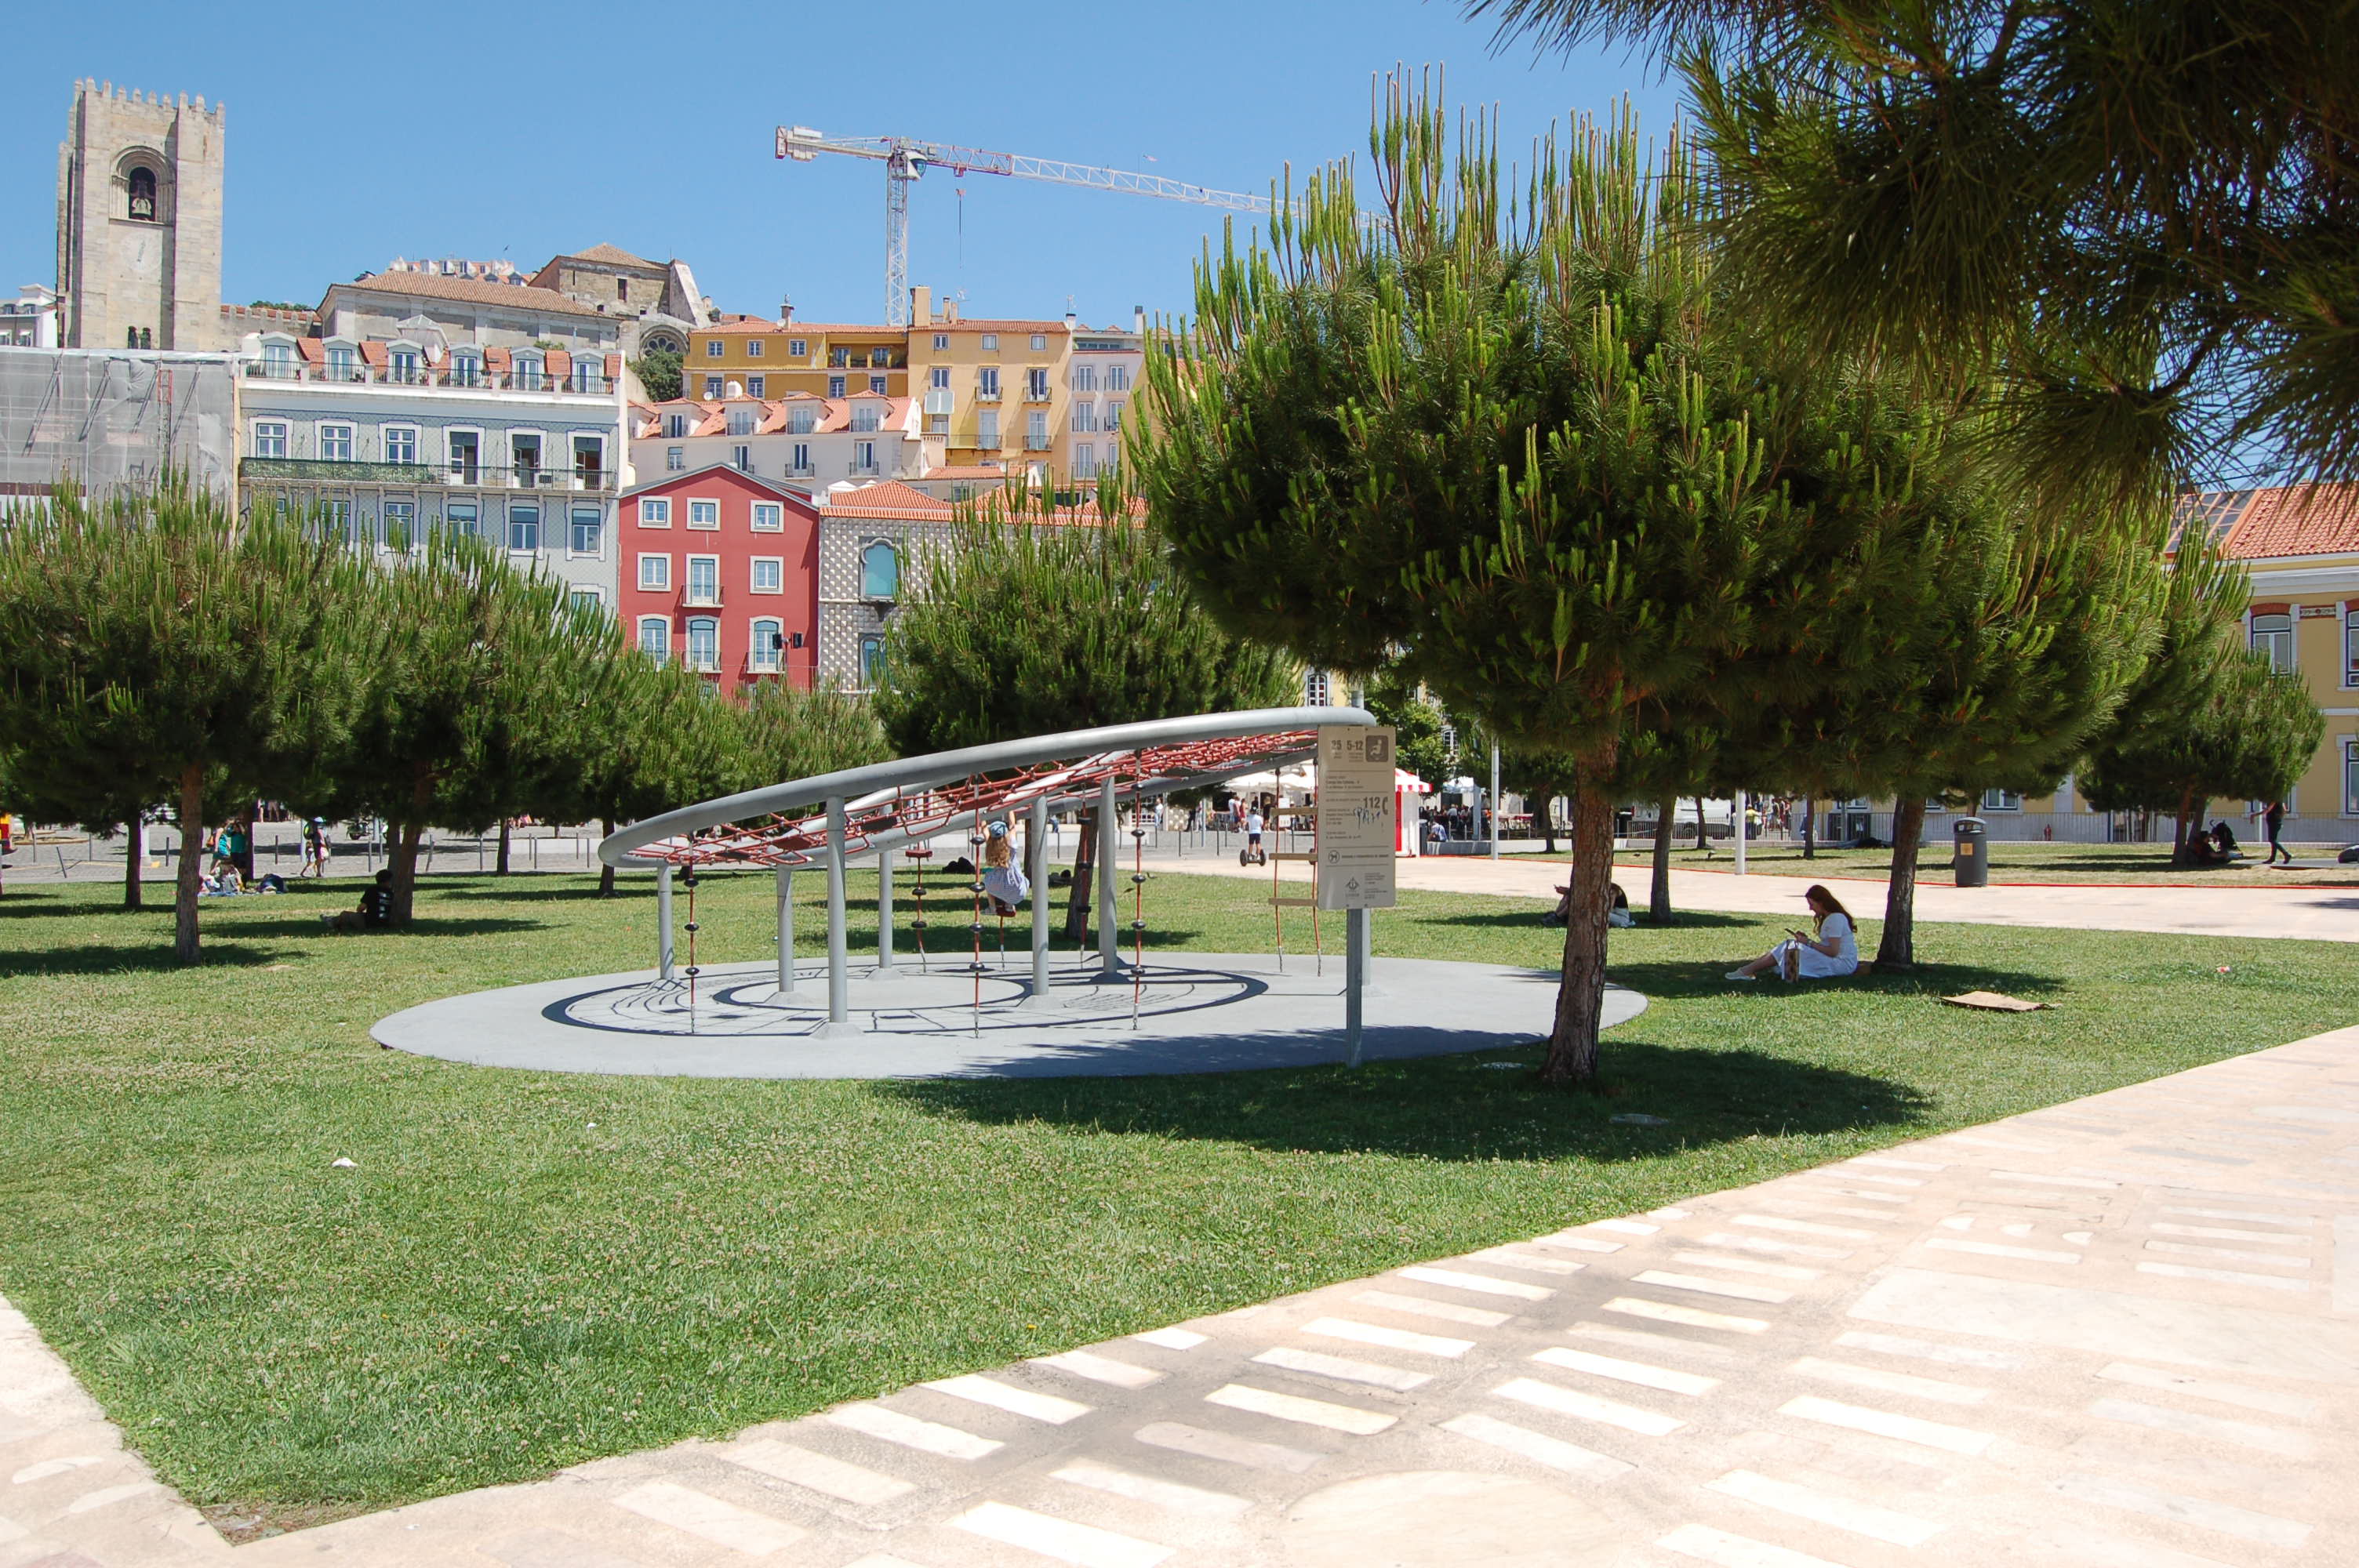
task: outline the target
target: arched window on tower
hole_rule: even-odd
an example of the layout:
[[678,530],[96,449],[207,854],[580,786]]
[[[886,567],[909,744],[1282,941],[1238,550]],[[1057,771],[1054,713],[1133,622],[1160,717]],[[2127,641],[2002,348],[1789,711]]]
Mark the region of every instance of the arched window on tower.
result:
[[128,176],[128,216],[135,221],[152,222],[157,221],[157,180],[154,171],[144,167],[134,167]]

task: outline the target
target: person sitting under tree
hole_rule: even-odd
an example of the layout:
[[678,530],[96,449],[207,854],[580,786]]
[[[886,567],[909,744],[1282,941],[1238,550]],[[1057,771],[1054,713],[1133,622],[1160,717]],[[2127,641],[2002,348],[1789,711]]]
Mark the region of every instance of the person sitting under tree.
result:
[[387,868],[377,871],[373,885],[364,892],[355,910],[321,914],[323,925],[332,931],[344,932],[387,927],[391,925],[392,871]]
[[1790,928],[1787,938],[1764,955],[1728,973],[1727,979],[1752,981],[1772,969],[1788,981],[1853,975],[1859,968],[1855,925],[1850,914],[1828,888],[1813,883],[1803,895],[1815,918],[1813,933]]

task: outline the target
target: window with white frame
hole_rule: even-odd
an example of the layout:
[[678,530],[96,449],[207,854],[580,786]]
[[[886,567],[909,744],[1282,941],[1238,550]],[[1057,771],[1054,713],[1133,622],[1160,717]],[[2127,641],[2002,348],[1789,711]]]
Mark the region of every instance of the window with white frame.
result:
[[688,432],[688,420],[684,413],[671,412],[664,416],[663,433],[666,438],[671,439],[684,438]]
[[751,562],[750,587],[752,592],[772,594],[783,592],[783,560],[779,557],[755,557]]
[[739,406],[729,409],[726,417],[726,432],[733,437],[744,437],[751,435],[754,431],[756,420],[755,411],[749,408]]
[[858,683],[862,689],[874,689],[883,677],[886,661],[884,636],[879,633],[868,633],[860,637],[858,658]]
[[887,390],[886,377],[873,375],[868,378],[868,389],[873,395],[884,395]]
[[725,351],[723,342],[717,338],[708,340],[706,345],[707,357],[716,359],[723,357]]
[[855,474],[871,475],[877,473],[876,443],[872,440],[860,440],[853,443],[853,470]]
[[1096,406],[1093,401],[1075,401],[1071,410],[1071,427],[1075,433],[1094,433],[1097,428]]
[[1001,396],[1001,381],[998,367],[981,367],[978,373],[978,384],[979,395],[985,399],[995,400]]
[[1027,368],[1026,374],[1026,396],[1028,401],[1047,401],[1050,395],[1049,377],[1049,371],[1044,367]]
[[750,445],[737,445],[731,449],[730,466],[742,472],[751,473],[753,470]]
[[704,380],[704,396],[711,401],[722,398],[725,393],[725,382],[723,377],[717,375],[708,375]]
[[1306,672],[1304,689],[1304,705],[1311,707],[1331,706],[1332,684],[1330,674],[1324,670],[1313,669]]
[[746,390],[749,397],[761,398],[766,396],[766,377],[760,374],[749,374],[746,379]]
[[1107,392],[1117,393],[1127,391],[1130,384],[1130,368],[1124,364],[1116,363],[1106,367],[1105,385]]
[[603,595],[597,585],[576,585],[569,590],[569,602],[577,611],[594,612],[603,607]]
[[658,664],[665,662],[669,655],[670,626],[667,619],[659,617],[642,617],[638,623],[638,647],[642,653]]
[[758,672],[777,672],[781,665],[782,622],[772,619],[756,619],[751,622],[748,658],[749,668]]
[[670,446],[666,449],[665,468],[667,471],[685,471],[685,460],[684,448],[678,446]]
[[977,415],[978,429],[978,446],[986,449],[996,449],[1001,445],[1000,429],[1000,415],[996,409],[981,410]]
[[1093,393],[1097,388],[1097,376],[1095,365],[1083,363],[1074,365],[1070,372],[1070,384],[1072,391]]
[[452,502],[446,504],[444,514],[445,525],[453,535],[472,538],[480,537],[480,519],[478,504],[473,502]]
[[711,556],[691,556],[687,558],[685,591],[687,601],[692,605],[718,605],[721,600],[719,557]]
[[2344,671],[2342,684],[2346,687],[2359,687],[2359,601],[2353,601],[2345,606],[2343,632]]
[[571,359],[571,390],[581,394],[596,391],[597,372],[593,367],[596,362],[587,355],[576,354]]
[[1982,809],[1986,812],[2021,812],[2023,803],[2021,795],[2017,792],[2001,789],[1992,789],[1984,792],[1982,801]]
[[384,460],[390,463],[415,464],[418,460],[419,433],[416,427],[387,426],[383,428]]
[[932,366],[929,372],[929,387],[934,390],[950,390],[951,386],[951,374],[950,366]]
[[544,387],[544,362],[539,357],[521,355],[515,359],[515,384],[518,389],[538,391]]
[[637,583],[642,591],[668,591],[670,586],[671,558],[668,554],[641,553],[638,557]]
[[934,333],[932,339],[932,347],[934,351],[947,351],[951,345],[950,334],[945,333]]
[[358,372],[355,352],[353,347],[343,344],[331,344],[326,350],[326,362],[329,380],[346,384],[361,379]]
[[1090,442],[1076,443],[1073,451],[1073,472],[1076,479],[1093,479],[1097,475],[1096,448]]
[[808,341],[804,339],[789,339],[788,343],[788,356],[797,359],[804,359],[809,357],[809,347]]
[[829,376],[828,396],[832,398],[843,398],[847,393],[847,377],[840,374]]
[[293,379],[297,376],[295,347],[291,341],[273,341],[263,345],[263,370],[265,376],[273,379]]
[[254,426],[254,456],[262,459],[283,459],[288,458],[288,423],[277,420],[257,420]]
[[755,503],[751,509],[751,530],[757,532],[781,532],[783,524],[783,508],[780,503]]
[[352,461],[353,457],[353,426],[347,424],[323,424],[319,427],[320,453],[321,460],[329,461]]
[[1000,346],[998,334],[993,333],[986,333],[981,335],[981,349],[985,351],[997,351]]
[[417,538],[415,503],[408,501],[387,500],[383,506],[384,528],[383,545],[386,549],[399,553],[407,553],[416,547]]
[[462,351],[452,354],[450,384],[471,387],[482,385],[484,381],[484,362],[480,354],[473,351]]
[[512,503],[508,510],[508,547],[512,552],[536,552],[540,546],[541,509],[538,504]]
[[697,530],[716,530],[720,524],[720,509],[718,501],[690,498],[688,503],[687,527]]
[[351,537],[351,504],[348,501],[333,500],[325,503],[322,509],[322,528],[326,537],[338,542],[349,542]]
[[639,526],[646,528],[670,528],[672,520],[670,499],[658,497],[644,497],[637,502],[637,518]]
[[798,442],[792,445],[789,472],[794,475],[810,476],[814,472],[810,444]]
[[1045,351],[1048,346],[1048,340],[1045,334],[1032,334],[1029,339],[1029,349],[1035,351]]
[[764,357],[765,344],[763,340],[756,338],[749,338],[745,344],[745,356],[749,358]]
[[1125,405],[1124,399],[1110,399],[1105,406],[1104,428],[1109,431],[1118,431],[1121,427]]
[[690,668],[701,672],[718,672],[720,657],[719,625],[717,619],[709,617],[690,618],[687,625],[686,661]]
[[817,411],[807,403],[799,403],[788,411],[788,433],[796,436],[810,435],[814,431],[817,420]]
[[594,504],[577,504],[571,508],[569,541],[571,552],[575,556],[597,557],[603,554],[603,508]]
[[1037,450],[1046,449],[1049,444],[1047,413],[1035,411],[1027,416],[1027,449]]
[[864,402],[855,406],[853,411],[852,429],[856,432],[875,432],[881,427],[881,410],[874,404]]
[[2251,617],[2250,644],[2254,651],[2264,654],[2276,672],[2288,673],[2294,669],[2295,651],[2292,616],[2288,612],[2256,613]]
[[875,600],[890,600],[897,597],[900,566],[898,552],[889,541],[875,540],[864,546],[861,555],[861,591],[864,598]]

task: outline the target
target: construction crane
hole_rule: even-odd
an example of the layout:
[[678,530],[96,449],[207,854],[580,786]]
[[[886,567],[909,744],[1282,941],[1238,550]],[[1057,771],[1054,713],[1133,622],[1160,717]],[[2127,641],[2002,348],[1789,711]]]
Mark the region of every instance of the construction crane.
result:
[[777,126],[775,136],[775,157],[807,163],[824,152],[882,161],[886,167],[886,324],[908,325],[908,188],[930,166],[948,169],[959,176],[975,172],[1123,192],[1257,214],[1269,212],[1269,198],[1206,188],[1157,176],[897,136],[831,138],[808,126]]

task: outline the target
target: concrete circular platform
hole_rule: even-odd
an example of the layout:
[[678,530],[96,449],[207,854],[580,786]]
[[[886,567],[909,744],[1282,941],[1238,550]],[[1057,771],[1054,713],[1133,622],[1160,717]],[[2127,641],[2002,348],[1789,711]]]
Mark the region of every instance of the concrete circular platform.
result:
[[[1148,962],[1143,980],[1103,979],[1066,959],[1052,975],[1047,996],[1031,999],[1028,961],[973,976],[939,958],[929,971],[906,959],[887,974],[864,965],[851,976],[849,1029],[827,1032],[824,971],[805,964],[792,993],[780,995],[772,964],[708,967],[697,979],[692,1006],[687,978],[660,981],[653,971],[564,979],[441,999],[383,1019],[371,1036],[388,1047],[470,1065],[564,1072],[759,1078],[1111,1076],[1248,1070],[1343,1060],[1343,961],[1290,955],[1282,971],[1272,955],[1183,954]],[[1548,1032],[1558,983],[1554,971],[1417,959],[1376,958],[1366,998],[1363,1052],[1368,1060],[1419,1057],[1527,1044]],[[1643,996],[1609,986],[1603,1017],[1609,1028],[1644,1011]]]

